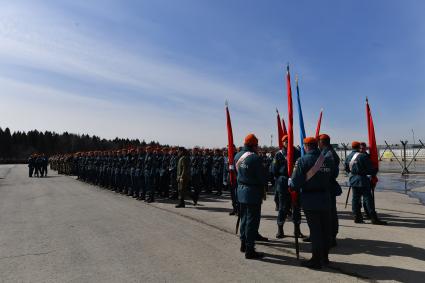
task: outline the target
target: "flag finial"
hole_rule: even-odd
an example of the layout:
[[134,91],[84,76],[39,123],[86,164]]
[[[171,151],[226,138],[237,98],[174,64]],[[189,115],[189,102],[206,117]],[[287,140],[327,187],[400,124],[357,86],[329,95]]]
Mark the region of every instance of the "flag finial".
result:
[[297,86],[298,84],[298,74],[296,74],[295,79]]
[[228,100],[225,100],[225,106],[228,107]]
[[276,113],[279,114],[279,112],[277,108],[276,109]]
[[368,103],[368,97],[366,95],[366,103]]
[[320,111],[323,112],[324,108],[323,110],[323,106]]
[[287,71],[289,74],[289,62],[287,62]]

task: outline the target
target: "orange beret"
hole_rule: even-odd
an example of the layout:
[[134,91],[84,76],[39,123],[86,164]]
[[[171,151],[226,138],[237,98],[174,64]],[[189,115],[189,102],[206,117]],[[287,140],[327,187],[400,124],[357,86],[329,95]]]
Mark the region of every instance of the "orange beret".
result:
[[352,145],[352,148],[356,148],[360,147],[360,142],[357,141],[353,141],[351,145]]
[[284,135],[281,140],[282,140],[283,143],[285,141],[288,140],[288,135]]
[[303,143],[306,144],[317,144],[317,141],[315,137],[306,137],[305,139],[304,137]]
[[250,146],[254,146],[258,145],[258,141],[257,137],[253,134],[251,134],[253,133],[249,134],[245,137],[244,141],[244,145]]
[[319,140],[330,140],[330,139],[329,135],[325,134],[321,134],[319,137]]

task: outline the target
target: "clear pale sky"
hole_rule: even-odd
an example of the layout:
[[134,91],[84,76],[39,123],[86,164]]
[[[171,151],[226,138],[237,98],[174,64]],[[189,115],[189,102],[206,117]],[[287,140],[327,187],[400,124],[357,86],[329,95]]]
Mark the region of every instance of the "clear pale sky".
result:
[[[320,108],[324,108],[322,131],[330,134],[334,142],[348,142],[354,139],[365,140],[367,135],[365,108],[365,96],[369,97],[374,117],[378,143],[398,141],[402,138],[411,141],[413,128],[416,138],[425,139],[424,113],[425,99],[425,1],[270,1],[228,0],[206,1],[198,0],[112,1],[0,0],[0,127],[15,130],[35,129],[94,134],[107,138],[120,137],[137,138],[187,146],[224,146],[226,141],[224,102],[229,99],[235,140],[239,145],[246,133],[253,132],[258,135],[261,144],[270,144],[270,134],[276,135],[276,106],[287,119],[285,65],[289,61],[293,78],[298,74],[307,135],[314,135]],[[295,140],[298,144],[298,115],[294,104]]]

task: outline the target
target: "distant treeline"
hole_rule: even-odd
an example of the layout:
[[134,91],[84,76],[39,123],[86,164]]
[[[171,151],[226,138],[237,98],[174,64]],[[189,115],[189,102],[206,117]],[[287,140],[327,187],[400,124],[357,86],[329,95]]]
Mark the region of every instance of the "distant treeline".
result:
[[[97,136],[81,135],[65,132],[61,134],[49,131],[42,132],[35,130],[26,132],[18,131],[12,133],[8,127],[3,130],[0,126],[0,163],[17,162],[25,161],[32,153],[44,153],[49,156],[58,153],[68,153],[81,151],[102,150],[108,150],[147,145],[145,140],[116,138],[112,140],[101,138]],[[158,142],[153,141],[148,143],[150,145],[159,145]]]

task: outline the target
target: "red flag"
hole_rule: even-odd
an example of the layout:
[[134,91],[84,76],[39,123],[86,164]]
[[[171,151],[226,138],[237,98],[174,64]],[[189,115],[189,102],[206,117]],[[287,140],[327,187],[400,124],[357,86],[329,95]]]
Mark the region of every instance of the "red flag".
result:
[[276,108],[277,118],[278,135],[278,143],[279,149],[282,149],[283,147],[283,141],[282,143],[283,133],[282,126],[280,120],[281,122],[280,117],[280,115],[277,109]]
[[[366,109],[367,119],[368,135],[369,149],[369,153],[372,164],[373,167],[378,170],[379,168],[379,163],[378,152],[375,135],[374,124],[373,122],[372,115],[368,101],[367,97],[366,99]],[[372,185],[375,186],[378,180],[376,176],[372,177]]]
[[294,148],[293,144],[294,140],[293,133],[293,110],[292,95],[290,77],[289,69],[289,65],[287,65],[287,74],[286,78],[287,86],[288,110],[288,144],[287,153],[288,175],[291,176],[293,170],[294,164]]
[[320,130],[322,118],[323,109],[321,109],[319,119],[317,125],[316,131],[315,138],[318,139],[320,134]]
[[282,123],[283,135],[287,135],[287,132],[286,125],[283,117],[282,119]]
[[235,148],[234,147],[233,136],[232,127],[229,110],[228,109],[228,104],[226,100],[226,114],[227,126],[228,146],[228,156],[229,176],[229,182],[232,190],[236,185],[236,175],[234,163],[234,152]]

